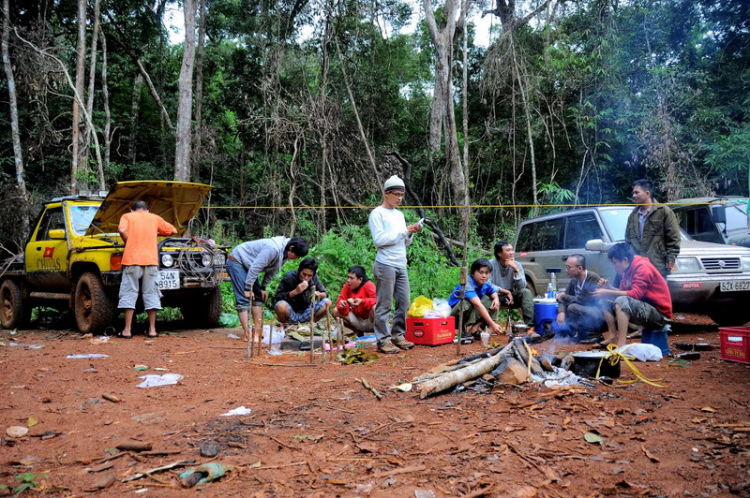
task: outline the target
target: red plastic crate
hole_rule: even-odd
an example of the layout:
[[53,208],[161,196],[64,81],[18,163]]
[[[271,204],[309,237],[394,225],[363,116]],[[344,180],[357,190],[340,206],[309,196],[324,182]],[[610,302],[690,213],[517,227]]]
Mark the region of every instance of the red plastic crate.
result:
[[455,317],[451,316],[446,318],[406,318],[406,339],[416,344],[434,346],[453,342],[455,335]]
[[728,361],[750,364],[750,327],[743,326],[741,327],[720,327],[721,353],[721,359]]

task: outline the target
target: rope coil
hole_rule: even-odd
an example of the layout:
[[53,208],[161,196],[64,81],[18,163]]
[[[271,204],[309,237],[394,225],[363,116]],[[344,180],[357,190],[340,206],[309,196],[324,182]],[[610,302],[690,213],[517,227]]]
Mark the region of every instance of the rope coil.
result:
[[650,379],[644,376],[631,361],[636,359],[634,355],[630,354],[626,354],[626,352],[633,344],[629,345],[620,353],[616,344],[609,344],[607,347],[607,354],[603,356],[599,363],[595,378],[599,380],[601,367],[604,361],[608,360],[611,366],[615,366],[621,360],[629,367],[636,377],[636,379],[627,381],[619,380],[618,378],[618,382],[625,385],[634,383],[640,380],[654,387],[665,388],[669,386],[658,384],[664,379]]

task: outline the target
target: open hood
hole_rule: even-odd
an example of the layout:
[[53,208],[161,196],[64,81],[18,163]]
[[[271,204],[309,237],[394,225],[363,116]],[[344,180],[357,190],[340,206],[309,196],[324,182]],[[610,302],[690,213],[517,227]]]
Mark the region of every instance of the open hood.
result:
[[149,212],[159,215],[166,221],[176,227],[179,235],[183,235],[186,230],[187,222],[195,216],[212,186],[203,184],[169,181],[131,181],[127,182],[119,182],[111,189],[101,205],[85,235],[93,235],[99,233],[116,233],[122,215],[130,212],[132,203],[141,199],[149,204]]

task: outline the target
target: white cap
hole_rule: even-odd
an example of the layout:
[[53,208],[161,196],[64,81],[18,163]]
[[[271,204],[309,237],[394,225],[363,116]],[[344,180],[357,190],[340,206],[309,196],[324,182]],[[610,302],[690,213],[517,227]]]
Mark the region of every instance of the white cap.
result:
[[399,189],[401,190],[405,190],[405,185],[401,178],[395,175],[393,175],[385,181],[384,186],[384,191],[387,192],[391,190]]

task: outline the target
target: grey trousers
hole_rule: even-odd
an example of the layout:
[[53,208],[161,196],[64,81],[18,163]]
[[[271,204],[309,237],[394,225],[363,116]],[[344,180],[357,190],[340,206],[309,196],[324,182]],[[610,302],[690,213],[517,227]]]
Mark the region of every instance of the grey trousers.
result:
[[[401,268],[385,265],[376,261],[373,265],[373,275],[377,281],[376,287],[377,301],[374,317],[374,329],[377,341],[381,343],[391,339],[404,339],[407,312],[410,304],[410,289],[408,276],[406,268]],[[396,304],[392,323],[389,331],[388,320],[394,299]]]

